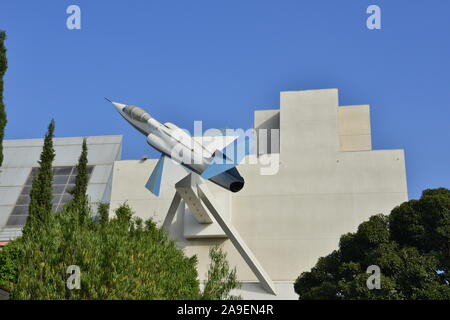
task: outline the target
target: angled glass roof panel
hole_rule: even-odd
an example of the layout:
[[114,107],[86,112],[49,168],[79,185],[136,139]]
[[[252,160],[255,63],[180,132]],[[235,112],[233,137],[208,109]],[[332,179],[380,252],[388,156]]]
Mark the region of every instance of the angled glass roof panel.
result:
[[53,185],[52,188],[52,193],[55,194],[59,194],[63,193],[65,189],[65,185]]
[[26,205],[17,205],[19,206],[15,206],[11,214],[12,215],[28,215],[28,206]]
[[[52,209],[56,212],[62,210],[63,206],[74,198],[68,192],[73,189],[77,173],[76,166],[57,166],[53,168],[53,178],[52,191],[53,195],[52,202]],[[12,211],[7,221],[7,226],[23,226],[26,220],[26,216],[28,215],[28,206],[30,202],[30,194],[32,181],[34,177],[39,171],[39,167],[33,167],[30,172],[27,180],[21,191],[19,190],[20,194],[15,202],[15,206]],[[95,166],[91,165],[87,166],[88,182]]]
[[66,175],[64,176],[53,176],[53,184],[66,184],[69,178],[70,177]]
[[16,203],[18,205],[28,205],[30,202],[30,196],[28,195],[20,195]]
[[9,226],[21,226],[25,225],[27,217],[26,215],[11,215],[8,220],[6,225]]
[[56,167],[54,168],[53,169],[53,175],[70,175],[73,167]]

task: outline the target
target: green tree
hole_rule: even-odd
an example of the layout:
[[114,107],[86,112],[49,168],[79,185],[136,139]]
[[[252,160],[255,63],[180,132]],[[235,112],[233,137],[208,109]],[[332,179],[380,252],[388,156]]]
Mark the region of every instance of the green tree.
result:
[[69,193],[74,197],[70,204],[73,208],[73,209],[78,211],[79,219],[80,223],[83,223],[89,215],[89,203],[87,194],[88,178],[87,166],[88,162],[88,151],[87,146],[86,139],[83,138],[82,149],[77,166],[77,174],[74,188]]
[[209,252],[210,262],[209,269],[207,273],[207,278],[202,295],[202,299],[207,300],[227,300],[240,299],[239,296],[230,295],[230,291],[241,286],[237,278],[236,273],[236,269],[231,270],[228,262],[226,253],[218,246],[213,246]]
[[6,49],[4,45],[6,38],[6,33],[0,29],[0,167],[2,166],[3,160],[3,147],[2,143],[4,138],[4,131],[7,121],[4,102],[3,101],[3,92],[4,86],[3,77],[7,69],[7,64]]
[[[294,288],[300,299],[450,299],[449,275],[450,237],[450,189],[439,188],[432,190],[425,190],[419,200],[408,201],[393,209],[390,216],[376,215],[360,225],[356,233],[348,233],[340,238],[339,249],[320,259],[311,271],[302,273],[295,282]],[[381,273],[381,289],[368,289],[366,282],[370,274],[366,273],[367,268],[372,265],[380,266]]]
[[55,125],[53,118],[48,127],[48,129],[44,139],[44,143],[39,162],[39,169],[33,180],[30,195],[29,215],[24,230],[24,235],[32,231],[41,224],[47,222],[47,218],[52,210],[52,182],[53,178],[52,165],[55,155],[53,145],[53,141]]
[[109,213],[108,215],[109,209],[109,204],[107,203],[99,203],[98,206],[97,210],[98,218],[99,223],[103,225],[107,223],[109,218]]
[[[196,299],[200,297],[199,285],[196,268],[196,257],[189,258],[177,247],[175,242],[168,239],[164,231],[149,220],[144,223],[141,219],[133,218],[131,209],[127,205],[123,205],[115,211],[115,218],[99,223],[88,218],[84,224],[78,224],[78,213],[67,206],[60,214],[50,213],[48,223],[28,237],[23,238],[21,259],[19,265],[19,276],[12,288],[11,295],[12,299]],[[69,290],[66,286],[67,276],[66,271],[69,265],[79,265],[81,272],[81,289]]]
[[0,251],[0,287],[3,287],[9,290],[16,281],[17,281],[18,271],[19,266],[18,263],[20,257],[20,253],[19,240],[15,240],[11,242]]
[[[125,204],[115,210],[115,216],[111,219],[102,219],[98,221],[88,219],[80,225],[78,213],[70,206],[66,206],[61,213],[50,213],[47,223],[28,236],[20,239],[20,253],[16,259],[17,271],[8,284],[12,299],[219,299],[232,298],[228,292],[237,286],[234,269],[231,273],[225,255],[219,248],[213,248],[210,255],[212,261],[205,291],[201,292],[196,268],[197,264],[197,256],[186,257],[182,249],[177,247],[176,242],[169,240],[164,230],[157,227],[153,221],[134,218],[130,207]],[[78,265],[81,271],[81,289],[67,289],[66,283],[69,276],[65,272],[70,265]]]
[[393,210],[390,216],[390,228],[392,239],[397,242],[405,246],[415,247],[421,255],[431,254],[437,258],[439,270],[445,271],[443,274],[447,276],[446,280],[450,281],[449,275],[450,267],[450,190],[442,188],[430,189],[424,191],[420,200],[412,200],[404,203]]

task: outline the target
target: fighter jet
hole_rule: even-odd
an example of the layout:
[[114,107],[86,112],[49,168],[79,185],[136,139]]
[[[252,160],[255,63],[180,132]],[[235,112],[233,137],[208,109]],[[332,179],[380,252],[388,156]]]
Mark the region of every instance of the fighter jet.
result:
[[206,147],[203,143],[172,123],[168,122],[162,124],[144,110],[136,106],[113,102],[108,99],[127,122],[146,137],[147,143],[162,154],[158,161],[145,186],[149,190],[158,197],[162,190],[162,186],[173,185],[191,172],[197,177],[208,180],[232,192],[239,192],[244,186],[244,180],[236,168],[245,155],[249,154],[252,147],[252,139],[236,137],[228,140],[226,136],[212,137],[225,143],[220,149],[211,150],[211,147]]

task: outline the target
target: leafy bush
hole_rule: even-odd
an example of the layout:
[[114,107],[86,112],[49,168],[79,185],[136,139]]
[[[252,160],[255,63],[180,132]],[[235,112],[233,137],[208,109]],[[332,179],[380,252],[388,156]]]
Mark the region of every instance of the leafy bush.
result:
[[[145,222],[138,218],[133,219],[131,210],[127,205],[123,205],[115,211],[116,217],[108,221],[100,223],[88,220],[81,224],[77,210],[73,208],[57,213],[50,213],[48,224],[21,239],[21,251],[17,283],[12,285],[12,299],[195,299],[200,297],[196,266],[197,262],[196,257],[189,258],[184,255],[183,251],[177,248],[175,242],[168,239],[165,233],[149,220]],[[69,276],[66,271],[70,265],[78,265],[81,271],[81,289],[67,289],[66,281]]]

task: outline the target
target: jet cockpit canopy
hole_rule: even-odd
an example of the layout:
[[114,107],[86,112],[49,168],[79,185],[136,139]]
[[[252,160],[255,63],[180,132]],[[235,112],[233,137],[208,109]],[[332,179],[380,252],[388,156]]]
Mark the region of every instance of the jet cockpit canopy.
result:
[[142,122],[147,122],[151,117],[147,112],[140,108],[136,106],[133,106],[129,105],[131,106],[126,106],[123,110],[123,112],[130,116],[133,120],[139,121]]

